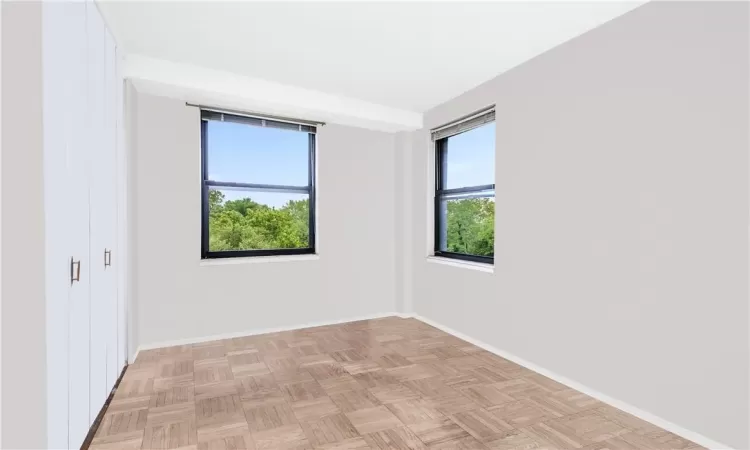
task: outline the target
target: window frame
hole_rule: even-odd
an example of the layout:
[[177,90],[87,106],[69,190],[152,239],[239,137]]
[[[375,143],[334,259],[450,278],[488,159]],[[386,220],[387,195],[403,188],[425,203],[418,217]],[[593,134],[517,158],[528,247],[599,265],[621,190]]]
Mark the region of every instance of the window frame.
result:
[[[316,254],[316,127],[306,123],[296,123],[292,121],[273,120],[251,115],[242,115],[234,112],[230,113],[206,109],[201,109],[200,123],[201,145],[201,256],[201,260],[249,257],[303,255]],[[295,186],[217,181],[209,179],[208,174],[209,161],[207,140],[208,122],[215,119],[205,118],[220,113],[223,121],[225,116],[235,122],[242,123],[243,119],[247,120],[247,126],[259,126],[250,122],[260,121],[262,127],[277,124],[284,124],[280,128],[289,129],[288,125],[299,125],[312,130],[307,132],[308,136],[308,184],[304,186]],[[309,216],[308,246],[303,248],[226,250],[220,251],[209,251],[209,193],[211,188],[222,188],[220,187],[253,191],[303,193],[308,194]]]
[[[495,184],[468,186],[459,188],[445,189],[447,166],[447,156],[448,138],[471,131],[494,121],[494,115],[492,121],[482,123],[477,126],[462,130],[456,133],[441,137],[433,141],[434,147],[433,151],[435,164],[434,173],[434,215],[433,219],[434,241],[433,252],[434,256],[439,257],[494,265],[494,256],[475,255],[441,250],[441,235],[443,231],[441,216],[441,201],[450,195],[463,194],[469,196],[489,190],[493,191],[493,199],[495,195]],[[488,110],[484,110],[435,129],[433,131],[456,126],[469,121],[475,117],[494,112],[494,108]]]

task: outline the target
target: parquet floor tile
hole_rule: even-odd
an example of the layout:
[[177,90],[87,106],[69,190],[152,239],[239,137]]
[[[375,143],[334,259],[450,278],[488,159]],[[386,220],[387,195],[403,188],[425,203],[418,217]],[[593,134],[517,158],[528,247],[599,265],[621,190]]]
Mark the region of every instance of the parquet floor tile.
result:
[[148,395],[149,396],[133,397],[126,397],[114,398],[111,402],[106,412],[108,414],[115,412],[143,409],[148,409],[151,405],[151,400],[152,396]]
[[276,388],[277,389],[249,392],[244,392],[240,397],[245,408],[249,408],[280,403],[286,403],[286,398],[280,389]]
[[441,418],[444,416],[437,408],[433,401],[420,398],[391,403],[385,406],[402,422],[407,425]]
[[432,378],[438,376],[438,373],[428,366],[419,364],[412,364],[388,369],[386,369],[386,372],[400,382],[406,381],[410,381],[428,378]]
[[393,384],[370,389],[369,392],[379,401],[385,404],[399,402],[412,399],[416,399],[421,397],[419,393],[401,384]]
[[489,408],[489,411],[494,415],[515,428],[520,428],[531,425],[554,418],[555,416],[550,414],[543,409],[538,407],[533,403],[525,399],[512,402]]
[[308,369],[299,367],[295,369],[285,370],[281,370],[270,372],[280,387],[281,386],[292,383],[308,382],[316,380]]
[[361,389],[361,386],[354,377],[348,374],[337,377],[320,380],[320,384],[327,394],[330,395],[343,392],[352,392],[350,391]]
[[457,413],[450,418],[475,438],[483,442],[489,441],[498,437],[502,434],[513,429],[511,425],[495,415],[484,409],[479,409],[470,411]]
[[89,450],[133,450],[142,448],[144,434],[143,430],[128,433],[105,436],[97,435],[92,441]]
[[403,385],[427,398],[437,398],[443,396],[451,395],[457,392],[446,385],[440,377],[431,377],[429,378],[420,378],[422,379],[403,381]]
[[198,446],[206,446],[209,444],[215,446],[237,442],[237,438],[241,438],[244,442],[244,438],[250,436],[250,431],[247,423],[241,414],[232,416],[221,420],[216,420],[202,424],[198,424],[197,429],[197,440]]
[[313,400],[327,396],[326,392],[317,381],[305,381],[293,383],[285,384],[282,387],[282,391],[285,395],[288,401],[293,404],[299,402]]
[[429,421],[425,421],[410,425],[409,427],[425,445],[430,446],[466,437],[470,437],[470,434],[460,426],[449,418],[436,419]]
[[359,410],[345,414],[357,430],[362,434],[366,434],[402,426],[404,424],[385,406]]
[[328,444],[333,444],[353,438],[359,437],[360,435],[348,418],[343,414],[335,414],[326,416],[314,421],[304,422],[301,425],[309,441],[315,446],[320,446]]
[[422,450],[426,448],[421,440],[410,430],[404,427],[400,427],[382,431],[375,433],[366,434],[364,438],[369,447],[375,450],[384,449],[407,450]]
[[436,405],[436,409],[445,415],[453,415],[462,412],[474,410],[480,407],[479,405],[459,393],[450,393],[452,394],[433,397],[431,398]]
[[398,384],[398,380],[392,375],[382,369],[377,369],[379,370],[368,371],[352,375],[364,388],[372,388]]
[[194,381],[195,385],[207,384],[221,381],[234,380],[233,374],[228,361],[225,357],[219,357],[210,359],[196,360],[194,364]]
[[587,439],[572,432],[568,429],[553,422],[543,422],[527,427],[522,430],[536,441],[543,444],[544,447],[569,449],[574,448],[581,448],[594,442]]
[[502,391],[504,390],[496,384],[484,384],[482,385],[477,385],[461,388],[460,392],[468,398],[483,407],[490,407],[506,403],[511,402],[515,399]]
[[358,388],[353,390],[337,393],[330,396],[333,402],[340,408],[342,412],[348,412],[380,406],[380,401],[368,390]]
[[156,391],[150,396],[148,406],[152,408],[161,407],[184,403],[192,404],[195,399],[195,388],[191,383],[190,385],[186,384],[167,387]]
[[105,414],[102,421],[99,426],[98,432],[98,436],[104,437],[130,433],[138,431],[142,431],[145,429],[148,409],[142,409],[123,411],[117,411]]
[[634,450],[699,449],[695,444],[499,356],[465,342],[414,319],[386,318],[143,351],[129,366],[89,448],[96,450],[133,449],[227,450],[296,449],[333,450],[384,449],[409,450],[440,449],[526,450],[537,449]]
[[565,430],[568,434],[572,433],[588,441],[599,442],[613,438],[629,432],[627,429],[609,420],[595,411],[585,411],[583,412],[549,421],[550,425],[562,430]]
[[313,400],[298,402],[292,406],[294,413],[298,420],[303,421],[317,420],[328,415],[340,413],[341,411],[329,397],[323,397]]
[[495,439],[485,443],[485,446],[494,450],[521,450],[540,449],[545,447],[541,444],[530,436],[519,429],[516,429],[501,435]]
[[188,374],[192,374],[194,370],[194,360],[188,357],[184,356],[183,357],[167,358],[162,362],[159,363],[157,373],[159,377],[175,377]]
[[354,437],[356,438],[347,439],[339,442],[326,444],[319,446],[315,447],[316,450],[370,450],[370,447],[367,443],[364,438],[360,437]]
[[251,435],[249,433],[218,437],[201,440],[199,435],[199,441],[197,446],[197,450],[254,450],[255,448]]
[[142,448],[155,449],[178,449],[196,444],[197,440],[197,436],[194,419],[184,419],[177,421],[147,425],[143,440]]
[[448,441],[442,441],[429,446],[428,449],[460,450],[475,450],[486,449],[486,447],[478,440],[471,436],[468,436]]
[[258,406],[245,407],[245,416],[247,424],[249,425],[250,431],[254,432],[263,431],[288,425],[296,424],[297,420],[293,411],[289,405],[285,402],[281,402],[273,404],[269,404]]
[[313,448],[307,439],[303,430],[300,425],[292,425],[288,426],[251,434],[258,450],[282,449],[285,450],[308,450]]

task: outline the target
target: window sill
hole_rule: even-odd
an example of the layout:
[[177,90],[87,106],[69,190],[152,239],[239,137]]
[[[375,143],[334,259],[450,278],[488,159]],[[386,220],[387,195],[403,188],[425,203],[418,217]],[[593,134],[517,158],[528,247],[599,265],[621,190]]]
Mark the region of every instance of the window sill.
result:
[[477,262],[460,260],[435,256],[428,256],[426,259],[428,263],[440,264],[488,273],[494,273],[494,265]]
[[290,262],[303,261],[311,261],[320,259],[318,254],[305,254],[301,255],[289,255],[267,256],[259,256],[243,257],[227,258],[205,259],[201,260],[199,264],[201,266],[217,266],[243,264],[268,263]]

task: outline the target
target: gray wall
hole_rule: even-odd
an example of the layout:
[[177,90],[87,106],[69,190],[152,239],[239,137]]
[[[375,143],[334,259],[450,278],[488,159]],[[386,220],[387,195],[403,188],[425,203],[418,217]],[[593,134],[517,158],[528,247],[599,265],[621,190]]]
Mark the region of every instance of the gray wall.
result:
[[47,391],[46,350],[44,202],[43,190],[42,81],[42,63],[41,2],[2,2],[2,9],[2,221],[2,411],[2,448],[47,448]]
[[200,261],[200,149],[199,109],[185,105],[184,101],[138,93],[130,105],[135,108],[135,124],[130,124],[135,155],[132,162],[134,239],[135,283],[134,313],[138,346],[166,341],[347,319],[359,316],[394,312],[396,283],[394,270],[396,221],[393,208],[394,188],[394,135],[331,124],[318,128],[318,259],[283,262],[244,262],[205,266]]
[[748,448],[748,119],[748,3],[657,2],[648,4],[540,56],[426,113],[426,129],[494,103],[497,107],[496,194],[496,253],[494,274],[427,262],[431,221],[428,132],[414,132],[414,152],[409,175],[413,200],[410,245],[415,284],[405,295],[412,298],[417,313],[704,436],[737,448]]

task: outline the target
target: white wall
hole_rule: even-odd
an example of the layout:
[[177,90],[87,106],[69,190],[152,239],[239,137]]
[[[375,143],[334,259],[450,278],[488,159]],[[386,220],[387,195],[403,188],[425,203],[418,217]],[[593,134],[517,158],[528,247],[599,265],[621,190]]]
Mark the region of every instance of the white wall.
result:
[[404,297],[413,297],[416,313],[714,440],[739,448],[748,448],[748,147],[748,3],[653,2],[538,57],[426,113],[426,130],[488,105],[497,104],[496,195],[496,250],[494,274],[427,262],[431,224],[429,139],[427,130],[414,133],[413,169],[406,175],[413,188],[410,239],[414,286]]
[[395,237],[396,222],[393,208],[394,190],[394,135],[332,124],[318,128],[318,192],[317,229],[319,258],[286,262],[200,263],[200,141],[199,110],[178,100],[138,93],[129,102],[135,113],[135,123],[130,125],[133,156],[131,178],[132,184],[135,294],[132,305],[137,346],[149,346],[162,342],[352,318],[395,311]]
[[42,10],[40,2],[2,2],[2,111],[2,230],[2,347],[0,351],[4,373],[2,377],[2,448],[47,448],[47,403],[45,311],[45,268],[42,111]]

